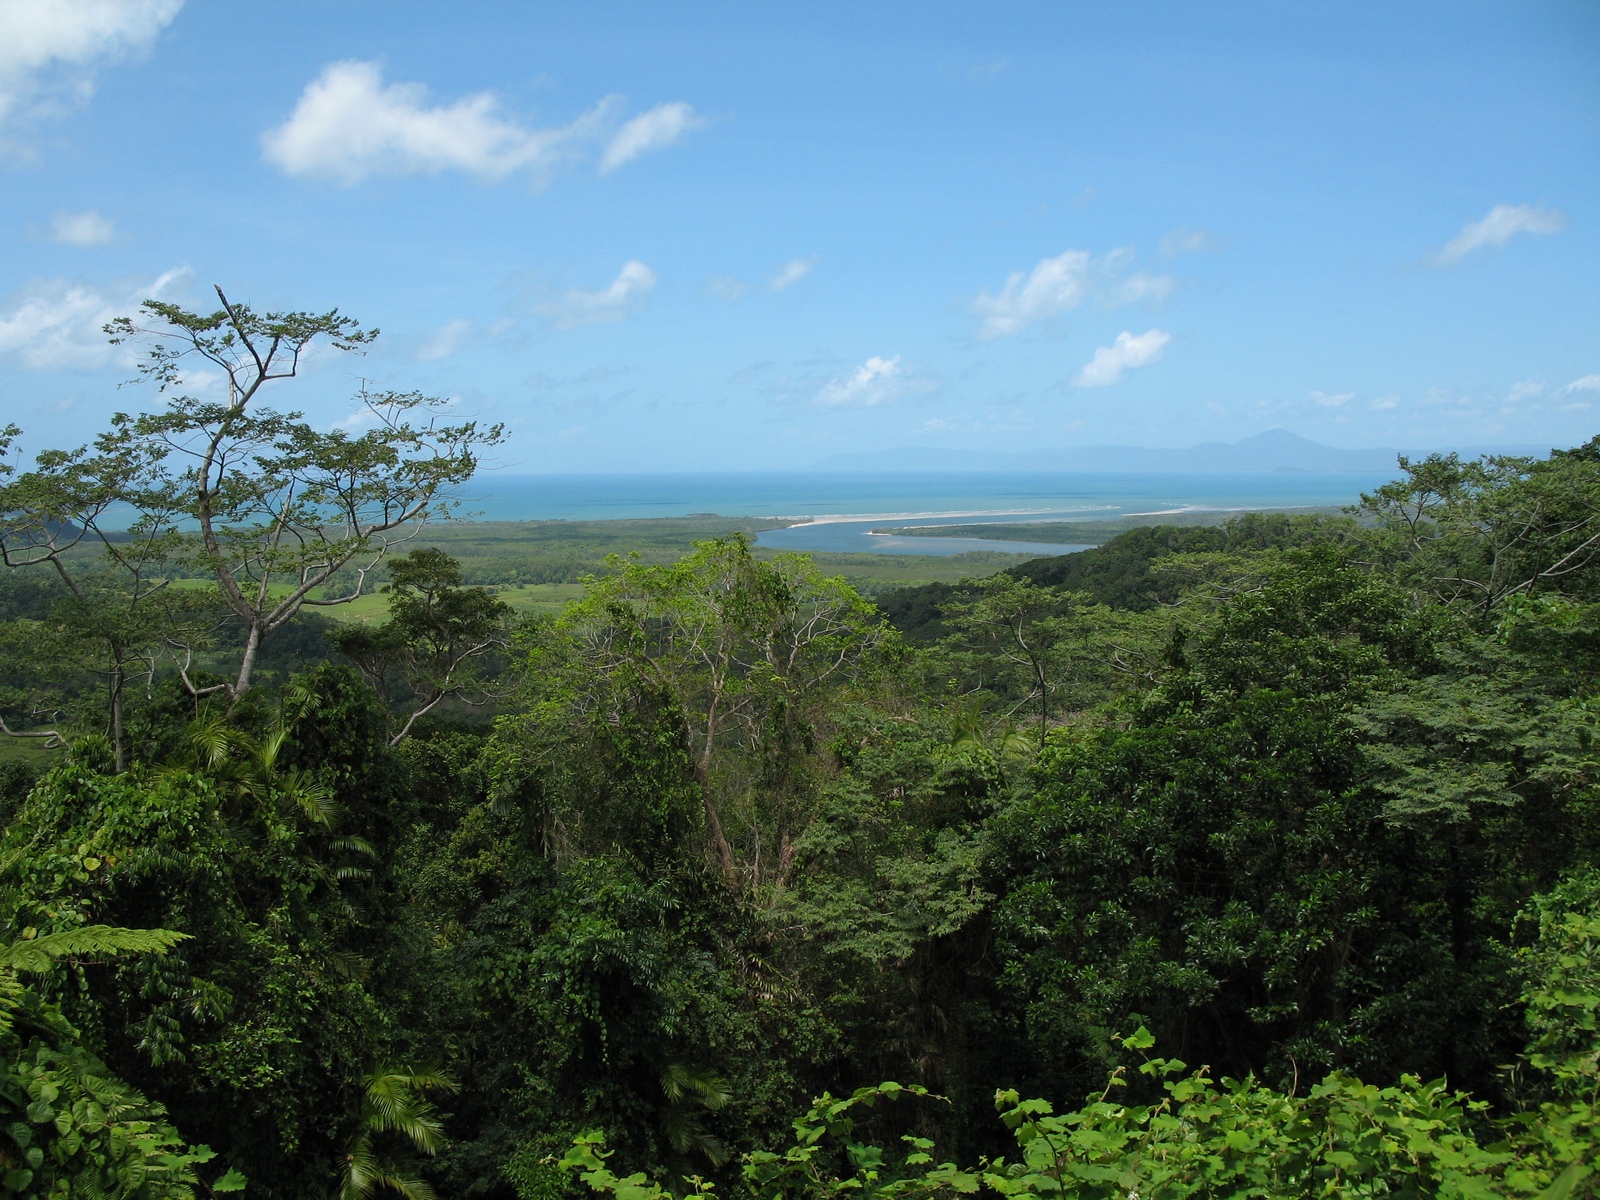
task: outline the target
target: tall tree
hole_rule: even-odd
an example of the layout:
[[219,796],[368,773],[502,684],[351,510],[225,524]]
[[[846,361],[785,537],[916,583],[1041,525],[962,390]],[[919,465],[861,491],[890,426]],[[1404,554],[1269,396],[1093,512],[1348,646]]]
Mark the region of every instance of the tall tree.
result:
[[[256,312],[247,305],[231,303],[218,287],[219,309],[206,315],[154,300],[144,302],[139,319],[121,317],[104,327],[114,343],[136,342],[146,347],[139,374],[169,398],[164,410],[116,420],[115,445],[150,462],[150,473],[194,532],[187,540],[185,559],[215,579],[223,603],[246,628],[243,651],[231,681],[200,688],[182,671],[185,683],[196,693],[225,689],[235,701],[249,691],[261,643],[307,606],[338,605],[360,596],[372,566],[429,518],[448,514],[451,488],[472,476],[482,449],[501,440],[501,427],[442,420],[448,401],[414,392],[360,390],[358,398],[371,429],[356,435],[345,429],[318,430],[298,412],[280,412],[260,404],[266,384],[295,377],[305,354],[319,341],[343,352],[360,351],[378,336],[339,312]],[[227,398],[211,400],[180,393],[193,367],[220,371]]]
[[1442,602],[1466,608],[1485,619],[1510,596],[1552,593],[1594,598],[1594,564],[1600,561],[1600,436],[1582,446],[1553,453],[1545,460],[1516,456],[1490,456],[1464,461],[1455,454],[1430,456],[1419,462],[1400,458],[1405,477],[1362,497],[1360,508],[1378,519],[1382,536],[1379,546],[1405,579]]
[[[184,625],[208,624],[195,596],[169,588],[167,570],[181,539],[175,527],[179,512],[174,496],[159,478],[160,449],[127,439],[125,418],[90,447],[38,453],[31,470],[21,472],[6,458],[14,453],[21,432],[13,425],[0,430],[0,561],[9,568],[48,567],[62,586],[29,639],[31,654],[100,675],[105,683],[105,729],[118,771],[125,767],[125,693],[130,675],[152,670],[166,642],[183,636]],[[11,736],[37,736],[40,731],[13,731],[0,720],[0,730]]]
[[[807,557],[785,555],[770,563],[755,559],[744,536],[699,543],[695,552],[673,566],[651,566],[612,557],[613,574],[593,582],[588,596],[560,621],[590,692],[596,683],[646,691],[665,701],[673,712],[702,797],[706,830],[717,865],[734,891],[764,884],[781,889],[794,865],[795,837],[806,815],[796,807],[794,766],[808,742],[809,726],[829,688],[845,684],[883,642],[888,631],[876,609],[841,579],[824,577]],[[738,831],[729,825],[738,808]]]
[[482,704],[487,698],[480,668],[485,655],[507,644],[507,622],[513,610],[485,587],[465,587],[458,561],[437,548],[420,548],[389,562],[390,582],[383,590],[391,596],[389,620],[379,626],[348,625],[329,634],[339,650],[356,663],[371,684],[387,701],[398,685],[410,693],[390,743],[395,746],[409,735],[416,722],[449,697],[465,697],[469,703]]

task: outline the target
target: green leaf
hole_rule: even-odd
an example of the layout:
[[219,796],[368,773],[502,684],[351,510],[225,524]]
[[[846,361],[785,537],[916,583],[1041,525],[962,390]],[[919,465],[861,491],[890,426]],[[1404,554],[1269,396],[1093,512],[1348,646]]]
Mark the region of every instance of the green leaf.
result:
[[1567,1200],[1581,1181],[1590,1174],[1590,1169],[1581,1163],[1574,1162],[1546,1188],[1539,1194],[1536,1200]]
[[245,1176],[236,1168],[231,1168],[210,1186],[213,1192],[236,1192],[244,1190],[247,1184]]

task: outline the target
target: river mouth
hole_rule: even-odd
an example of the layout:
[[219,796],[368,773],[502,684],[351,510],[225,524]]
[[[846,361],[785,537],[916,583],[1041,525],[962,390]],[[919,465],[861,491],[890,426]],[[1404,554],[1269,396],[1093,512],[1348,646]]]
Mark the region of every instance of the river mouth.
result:
[[[897,515],[858,517],[829,516],[779,529],[763,530],[755,536],[758,546],[785,551],[940,556],[979,553],[999,553],[1038,557],[1071,553],[1090,548],[1096,543],[1031,542],[1025,539],[1026,523],[1043,519],[1059,520],[1083,515],[1081,510],[1071,512],[1006,514],[1002,513],[945,514],[916,516]],[[921,526],[948,526],[958,524],[1005,524],[1018,523],[1020,536],[1016,540],[979,537],[900,536],[875,530]]]

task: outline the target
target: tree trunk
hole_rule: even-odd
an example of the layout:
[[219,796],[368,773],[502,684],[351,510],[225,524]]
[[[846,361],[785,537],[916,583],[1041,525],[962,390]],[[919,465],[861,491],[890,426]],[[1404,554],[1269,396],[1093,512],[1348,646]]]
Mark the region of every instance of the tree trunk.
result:
[[125,681],[125,673],[119,665],[114,668],[111,675],[110,716],[110,729],[115,771],[120,774],[126,770],[125,736],[124,725],[124,704],[123,697]]
[[712,794],[710,783],[710,767],[716,730],[716,706],[714,702],[707,719],[705,747],[698,755],[694,754],[692,731],[686,719],[682,724],[684,742],[692,757],[696,779],[702,793],[703,806],[714,849],[729,889],[737,894],[740,890],[740,880],[736,859],[724,831]]
[[257,623],[252,622],[249,631],[237,678],[233,689],[233,698],[234,704],[248,692],[251,686],[254,665],[261,642],[261,626]]
[[707,824],[715,851],[729,888],[736,893],[740,890],[740,880],[737,864],[730,844],[726,836],[706,779],[702,776],[700,781]]

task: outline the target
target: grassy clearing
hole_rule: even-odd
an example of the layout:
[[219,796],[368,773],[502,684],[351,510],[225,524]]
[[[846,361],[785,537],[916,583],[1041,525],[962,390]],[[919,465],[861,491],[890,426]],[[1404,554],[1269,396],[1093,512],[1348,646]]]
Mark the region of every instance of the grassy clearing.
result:
[[[554,613],[582,596],[585,588],[581,583],[555,583],[522,585],[492,585],[498,596],[519,613]],[[388,611],[389,596],[381,592],[372,592],[348,603],[314,610],[341,622],[366,623],[381,619]]]
[[[604,573],[609,554],[631,555],[646,563],[669,564],[688,554],[696,542],[741,533],[753,537],[762,530],[787,527],[795,522],[780,519],[701,517],[598,521],[491,522],[448,521],[428,525],[391,551],[397,554],[424,547],[440,548],[460,561],[466,585],[494,587],[506,602],[523,613],[553,613],[583,595],[583,577]],[[903,587],[991,574],[1031,557],[983,551],[980,543],[972,553],[946,557],[863,553],[816,553],[811,557],[826,574],[840,575],[867,596]],[[381,566],[367,578],[365,593],[352,603],[307,609],[343,623],[382,620],[389,602],[381,590],[387,574]],[[344,572],[320,595],[346,594],[355,584],[354,572]],[[172,587],[203,589],[215,586],[209,578],[174,578]],[[282,582],[269,589],[275,597],[289,593],[290,585]],[[756,555],[767,560],[781,552],[757,547]]]
[[[640,520],[519,522],[451,522],[428,526],[403,549],[435,546],[458,558],[467,584],[496,587],[500,597],[520,612],[552,613],[583,595],[582,577],[605,572],[608,554],[636,555],[641,562],[667,564],[682,558],[697,542],[742,532],[752,537],[761,530],[789,526],[784,520],[701,517]],[[850,553],[818,553],[811,556],[825,573],[842,576],[867,596],[902,587],[991,574],[1030,557],[976,550],[972,553],[948,557]],[[365,622],[380,619],[387,610],[387,597],[375,589],[352,603],[317,610],[337,620]],[[781,552],[758,547],[757,557],[771,559]]]
[[47,769],[58,762],[62,753],[60,749],[45,749],[44,739],[34,738],[16,738],[0,735],[0,764],[16,761],[21,761],[40,771]]

